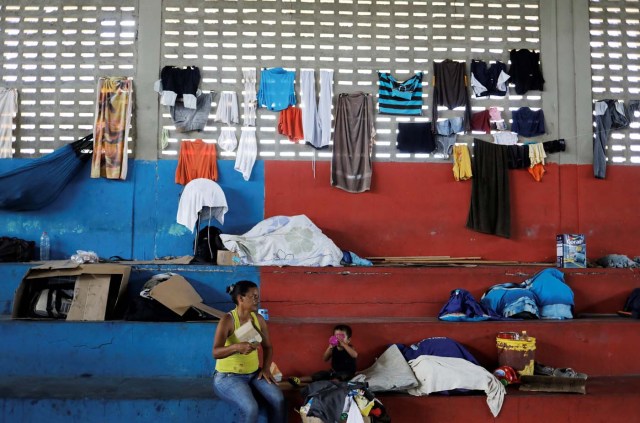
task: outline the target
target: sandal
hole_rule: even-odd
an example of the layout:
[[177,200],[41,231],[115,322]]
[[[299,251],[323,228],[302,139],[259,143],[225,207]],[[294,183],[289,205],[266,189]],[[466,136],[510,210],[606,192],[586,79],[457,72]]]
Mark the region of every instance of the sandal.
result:
[[296,387],[296,388],[301,386],[301,381],[298,377],[292,376],[294,377],[290,377],[286,380],[294,387]]

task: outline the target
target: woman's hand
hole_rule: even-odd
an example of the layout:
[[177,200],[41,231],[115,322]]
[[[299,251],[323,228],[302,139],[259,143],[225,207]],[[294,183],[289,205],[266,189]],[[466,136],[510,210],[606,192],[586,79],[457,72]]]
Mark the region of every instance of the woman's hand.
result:
[[257,348],[257,344],[252,344],[248,342],[243,342],[235,344],[237,349],[237,353],[241,354],[246,355],[252,352]]
[[258,379],[263,379],[263,378],[269,383],[277,383],[275,379],[270,370],[271,369],[261,369],[258,376]]

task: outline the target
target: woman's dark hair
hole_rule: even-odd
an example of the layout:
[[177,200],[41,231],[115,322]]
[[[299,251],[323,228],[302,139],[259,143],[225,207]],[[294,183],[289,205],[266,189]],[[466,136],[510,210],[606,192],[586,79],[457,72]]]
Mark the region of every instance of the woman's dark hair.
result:
[[226,292],[230,295],[233,301],[236,305],[238,304],[237,297],[240,295],[245,296],[249,290],[253,288],[257,288],[257,286],[254,282],[246,280],[242,280],[230,285],[226,288]]
[[352,330],[350,326],[343,324],[339,324],[334,327],[334,332],[337,330],[345,332],[348,338],[351,338],[352,332]]

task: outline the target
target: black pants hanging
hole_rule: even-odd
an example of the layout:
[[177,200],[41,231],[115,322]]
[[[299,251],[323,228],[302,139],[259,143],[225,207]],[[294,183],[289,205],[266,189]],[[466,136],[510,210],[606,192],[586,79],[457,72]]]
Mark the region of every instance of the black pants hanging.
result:
[[511,225],[510,210],[510,197],[508,171],[508,150],[507,146],[490,143],[474,138],[474,159],[472,165],[473,177],[470,209],[466,226],[471,229],[480,232],[509,238]]

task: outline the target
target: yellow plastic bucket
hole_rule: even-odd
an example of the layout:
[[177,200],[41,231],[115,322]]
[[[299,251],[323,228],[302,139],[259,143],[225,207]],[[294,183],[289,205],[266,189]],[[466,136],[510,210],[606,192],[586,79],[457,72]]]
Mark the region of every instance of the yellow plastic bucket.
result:
[[536,347],[534,337],[523,336],[518,339],[510,339],[504,335],[498,334],[496,342],[498,353],[499,366],[511,366],[519,375],[534,375],[534,370],[535,353]]

